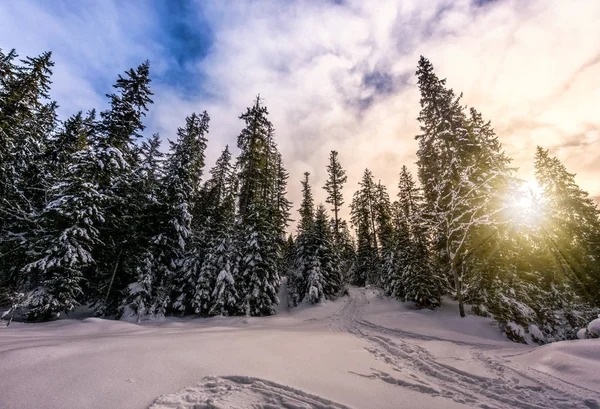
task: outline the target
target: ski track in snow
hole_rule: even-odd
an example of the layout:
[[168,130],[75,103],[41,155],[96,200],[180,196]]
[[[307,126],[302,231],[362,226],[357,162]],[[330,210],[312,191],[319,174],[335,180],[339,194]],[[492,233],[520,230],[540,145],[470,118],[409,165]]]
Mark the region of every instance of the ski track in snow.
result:
[[151,405],[149,409],[278,409],[282,408],[289,409],[350,409],[350,408],[287,386],[264,380],[245,376],[229,376],[221,377],[207,376],[196,386],[186,388],[174,394],[161,396]]
[[[338,331],[348,332],[369,342],[371,346],[367,349],[373,356],[389,365],[395,374],[373,369],[371,374],[354,374],[366,378],[378,380],[433,396],[439,396],[482,409],[500,409],[509,408],[532,409],[552,408],[559,409],[600,409],[600,394],[590,390],[559,379],[531,368],[518,368],[499,357],[481,352],[487,350],[496,350],[503,347],[447,339],[382,327],[360,318],[368,302],[364,289],[351,289],[349,298],[344,306],[330,318],[330,329]],[[478,363],[490,375],[486,376],[469,373],[446,363],[442,363],[425,348],[408,340],[427,341],[444,341],[458,345],[464,349],[465,358],[460,359]]]

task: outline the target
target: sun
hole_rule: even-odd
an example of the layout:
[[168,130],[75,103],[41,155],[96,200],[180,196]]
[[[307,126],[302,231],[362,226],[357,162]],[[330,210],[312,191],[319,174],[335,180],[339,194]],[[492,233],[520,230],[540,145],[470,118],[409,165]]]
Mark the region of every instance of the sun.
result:
[[526,210],[535,208],[539,204],[542,194],[542,190],[540,186],[534,181],[529,181],[521,184],[517,190],[517,196],[515,204],[516,207]]
[[526,224],[539,223],[542,217],[543,211],[543,201],[542,188],[534,181],[524,181],[515,187],[506,204],[510,219],[520,224]]

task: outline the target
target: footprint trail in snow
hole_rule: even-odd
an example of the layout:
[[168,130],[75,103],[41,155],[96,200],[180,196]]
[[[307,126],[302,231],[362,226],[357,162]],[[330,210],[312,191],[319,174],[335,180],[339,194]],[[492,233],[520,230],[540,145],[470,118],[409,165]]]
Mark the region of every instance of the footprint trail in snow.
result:
[[[368,341],[371,345],[367,350],[379,360],[384,362],[393,370],[388,373],[375,369],[369,374],[355,374],[370,379],[378,380],[433,396],[438,396],[451,399],[457,402],[484,409],[502,409],[506,408],[535,409],[549,408],[558,409],[600,409],[600,394],[590,390],[558,379],[530,368],[518,368],[506,361],[484,351],[499,349],[500,347],[447,339],[386,328],[362,319],[361,316],[368,302],[363,289],[352,289],[348,301],[331,319],[330,329],[348,332]],[[417,344],[430,341],[441,341],[450,342],[460,348],[463,354],[462,361],[466,360],[485,370],[486,375],[474,374],[441,361],[424,347]]]
[[347,407],[287,386],[264,380],[245,376],[229,376],[221,377],[207,376],[196,386],[186,388],[174,394],[161,396],[151,405],[149,409],[282,409],[350,409]]

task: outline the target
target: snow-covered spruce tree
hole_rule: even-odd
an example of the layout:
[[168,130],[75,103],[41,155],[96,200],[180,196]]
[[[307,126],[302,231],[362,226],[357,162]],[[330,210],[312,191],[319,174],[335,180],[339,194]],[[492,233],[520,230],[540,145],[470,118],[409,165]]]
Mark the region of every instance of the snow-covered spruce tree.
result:
[[402,221],[404,240],[400,240],[405,248],[400,248],[401,284],[402,294],[405,301],[414,301],[419,308],[435,308],[441,304],[441,297],[444,292],[443,278],[436,274],[434,267],[431,262],[429,254],[427,227],[423,220],[423,204],[420,192],[407,168],[403,166],[400,176],[398,200],[398,206]]
[[421,132],[416,138],[419,144],[418,157],[419,175],[425,198],[425,214],[434,236],[433,250],[440,266],[448,270],[453,282],[460,315],[464,316],[463,286],[470,276],[466,257],[476,257],[475,247],[479,244],[471,240],[480,228],[497,224],[501,206],[494,206],[501,193],[496,187],[496,181],[507,177],[504,156],[497,145],[493,146],[477,132],[470,132],[468,120],[460,103],[460,96],[456,97],[453,91],[445,87],[445,80],[438,79],[430,62],[421,56],[417,72],[419,88],[421,92],[421,111],[419,117]]
[[212,294],[212,305],[209,312],[210,315],[235,315],[239,313],[239,298],[236,287],[235,278],[237,272],[235,263],[238,259],[238,255],[235,251],[232,240],[233,234],[233,228],[227,227],[221,234],[220,239],[211,253],[208,262],[213,263],[218,268],[214,288]]
[[239,249],[239,260],[236,280],[243,313],[253,316],[271,315],[275,313],[275,308],[279,301],[278,296],[280,281],[278,270],[278,258],[279,246],[272,235],[273,227],[268,219],[263,216],[268,211],[259,204],[250,206],[242,223],[238,225],[237,245]]
[[147,249],[140,257],[136,271],[137,275],[136,280],[127,287],[127,295],[124,301],[120,315],[120,319],[141,321],[145,319],[153,319],[157,310],[153,288],[155,282],[156,266],[156,261],[154,257],[154,249],[150,242],[146,245]]
[[[206,137],[210,118],[205,110],[201,115],[193,114],[186,118],[185,128],[179,128],[177,132],[178,138],[176,143],[171,143],[171,151],[167,158],[167,164],[163,190],[166,194],[164,201],[167,206],[168,223],[164,232],[165,239],[163,252],[165,257],[160,264],[170,267],[164,270],[158,282],[165,297],[170,297],[173,291],[176,295],[180,289],[181,278],[186,276],[184,260],[185,262],[186,247],[191,235],[192,216],[191,214],[193,201],[199,194],[201,178],[205,162]],[[170,301],[162,303],[168,305]]]
[[282,274],[289,269],[289,265],[288,260],[285,253],[288,248],[289,243],[286,243],[286,228],[291,220],[290,216],[291,214],[292,202],[287,197],[287,186],[289,175],[283,164],[283,160],[281,154],[276,151],[275,154],[276,171],[275,180],[275,188],[272,199],[275,205],[272,208],[272,212],[275,223],[274,224],[275,229],[273,234],[279,238],[279,243],[280,251],[278,271]]
[[201,270],[210,248],[214,243],[217,225],[214,218],[216,211],[215,197],[205,185],[201,189],[194,201],[191,210],[192,219],[190,236],[187,241],[184,257],[182,263],[181,274],[178,274],[175,293],[176,299],[172,307],[182,314],[193,314],[206,315],[210,306],[210,301],[214,278],[202,275]]
[[384,266],[385,262],[387,256],[394,252],[394,231],[392,223],[392,207],[389,196],[385,187],[379,182],[376,186],[376,200],[374,208],[376,216],[376,223],[378,240],[380,244],[380,262],[378,266],[377,282],[375,284],[382,287],[387,280],[386,276],[387,272]]
[[356,258],[351,279],[351,283],[358,286],[365,286],[369,281],[369,277],[373,277],[377,271],[379,257],[370,233],[370,224],[367,219],[363,218],[357,221],[358,225],[356,226],[357,236],[356,240],[357,242]]
[[330,152],[329,163],[327,166],[328,178],[324,187],[327,193],[327,197],[326,202],[332,206],[331,210],[334,216],[334,227],[333,231],[335,244],[337,245],[341,242],[340,235],[341,233],[340,228],[341,220],[339,215],[341,207],[344,203],[342,192],[344,184],[347,182],[347,176],[345,171],[340,164],[337,151],[333,150]]
[[300,218],[297,229],[298,233],[295,242],[295,253],[293,265],[288,283],[288,291],[293,305],[296,305],[304,299],[306,295],[308,271],[312,268],[314,251],[312,247],[311,234],[313,227],[315,215],[314,202],[312,191],[309,181],[310,172],[304,172],[304,178],[301,182],[302,188],[302,200],[299,210]]
[[352,281],[352,277],[354,277],[355,273],[356,252],[354,239],[351,234],[347,223],[344,219],[340,224],[340,242],[336,249],[339,255],[340,263],[340,269],[342,276],[343,285]]
[[155,311],[153,287],[155,280],[155,272],[156,263],[154,253],[158,250],[154,247],[164,224],[164,205],[162,191],[162,179],[164,175],[164,155],[160,150],[160,139],[158,134],[154,134],[152,137],[142,143],[140,165],[137,170],[135,195],[137,206],[137,214],[135,227],[136,243],[140,250],[136,260],[136,274],[135,281],[129,284],[124,302],[121,308],[120,314],[123,318],[140,320],[154,318]]
[[152,137],[142,143],[140,151],[140,165],[136,171],[134,189],[132,200],[134,201],[136,213],[132,225],[132,229],[135,225],[136,232],[132,232],[132,236],[136,236],[136,242],[139,249],[139,253],[146,253],[147,246],[151,239],[161,232],[162,226],[164,223],[164,197],[162,193],[164,173],[164,155],[160,149],[160,138],[158,134],[154,134]]
[[[506,260],[500,274],[495,275],[490,284],[483,282],[484,296],[477,308],[477,313],[493,316],[500,324],[503,330],[510,339],[520,342],[533,342],[542,343],[575,338],[577,332],[589,319],[597,314],[598,310],[593,308],[593,292],[588,286],[594,282],[585,279],[587,273],[594,274],[594,267],[589,256],[593,254],[594,239],[587,243],[587,239],[593,236],[598,224],[594,219],[595,206],[587,198],[587,194],[578,188],[573,178],[558,160],[549,156],[547,151],[540,148],[537,152],[535,164],[538,182],[544,191],[540,194],[532,191],[533,209],[519,208],[517,214],[509,214],[510,226],[498,251],[502,260]],[[512,202],[523,198],[515,196]]]
[[142,123],[148,105],[152,103],[149,85],[149,64],[147,61],[134,69],[125,72],[125,76],[119,76],[114,87],[117,92],[109,95],[110,108],[100,113],[101,119],[93,143],[96,148],[99,169],[97,176],[100,193],[106,198],[104,215],[105,221],[100,228],[100,240],[104,245],[95,247],[93,254],[97,264],[97,274],[90,279],[91,294],[98,315],[112,315],[118,312],[127,291],[127,286],[136,279],[140,249],[138,245],[138,237],[136,233],[140,204],[136,195],[138,170],[140,163],[139,147],[136,141],[145,127]]
[[[128,287],[131,292],[145,286],[144,282],[152,282],[151,307],[144,310],[148,317],[162,317],[172,307],[173,295],[179,290],[186,245],[190,236],[192,217],[190,213],[191,202],[198,191],[205,159],[206,137],[210,117],[205,111],[201,115],[193,114],[186,118],[185,127],[177,129],[177,142],[170,142],[171,148],[166,160],[165,175],[162,181],[160,203],[163,203],[163,210],[160,226],[160,233],[152,237],[141,263],[141,271],[151,271],[153,276],[149,279],[138,271],[135,282]],[[152,263],[151,269],[145,266]]]
[[[336,298],[340,293],[343,283],[339,263],[339,257],[335,248],[333,232],[331,230],[326,213],[326,209],[323,205],[319,205],[316,210],[315,217],[310,236],[311,246],[314,252],[313,259],[318,263],[313,262],[312,267],[307,279],[307,294],[311,303],[321,301],[323,296],[330,300]],[[322,281],[317,288],[321,288],[322,294],[318,291],[311,291],[311,288],[316,285],[317,277],[311,279],[311,274],[318,273]],[[319,297],[315,298],[315,294],[319,294]]]
[[377,185],[374,183],[372,174],[367,168],[360,183],[359,181],[360,188],[354,195],[351,207],[351,221],[357,231],[357,255],[355,269],[355,277],[353,281],[355,285],[375,284],[379,284],[379,267],[380,263],[376,221],[377,191]]
[[261,188],[265,181],[263,176],[266,159],[270,152],[268,143],[269,137],[269,133],[272,128],[270,122],[267,117],[268,111],[266,107],[261,104],[260,97],[257,97],[253,106],[249,108],[239,117],[244,121],[245,126],[238,137],[237,144],[241,152],[237,159],[238,176],[239,184],[239,213],[243,220],[252,205],[261,201],[263,189]]
[[329,162],[326,168],[328,173],[328,178],[325,184],[324,188],[327,193],[326,203],[330,204],[333,215],[332,226],[333,224],[333,237],[334,247],[339,261],[340,269],[343,273],[343,283],[348,279],[354,260],[354,255],[348,240],[349,236],[343,236],[349,232],[343,230],[347,228],[346,221],[341,219],[340,213],[344,200],[342,192],[344,186],[347,181],[346,171],[342,167],[339,161],[338,151],[332,150],[329,157]]
[[63,176],[68,171],[68,167],[72,162],[72,155],[76,152],[83,150],[90,146],[90,141],[95,131],[96,113],[94,109],[86,114],[85,116],[80,112],[64,121],[61,128],[48,142],[48,150],[46,159],[47,163],[47,167],[51,175],[55,177]]
[[555,259],[558,267],[558,277],[565,277],[571,286],[576,289],[579,295],[600,307],[600,212],[593,201],[575,182],[575,175],[568,172],[564,165],[556,158],[550,156],[548,151],[538,146],[535,157],[535,173],[538,184],[543,191],[543,208],[545,215],[544,222],[540,227],[546,246]]
[[400,210],[398,201],[391,204],[391,221],[393,228],[390,247],[384,253],[382,257],[381,270],[381,285],[386,295],[392,296],[404,301],[404,288],[402,280],[402,269],[404,265],[406,254],[409,248],[410,242],[408,226]]
[[279,290],[280,280],[278,269],[281,264],[281,246],[284,239],[285,223],[278,207],[277,156],[272,123],[267,118],[268,112],[257,96],[255,104],[239,117],[246,123],[238,138],[238,147],[240,151],[237,162],[239,186],[238,205],[238,220],[235,230],[235,245],[238,256],[236,284],[243,311],[248,315],[269,315],[274,313],[279,300],[277,295]]
[[[467,128],[469,136],[473,141],[468,148],[472,163],[476,164],[473,180],[477,182],[484,181],[482,198],[486,201],[484,212],[491,215],[491,223],[478,224],[470,231],[466,246],[470,255],[462,260],[461,267],[467,273],[463,290],[465,301],[474,304],[486,304],[486,298],[497,282],[506,280],[512,273],[510,267],[513,263],[514,257],[511,253],[511,235],[516,226],[510,223],[512,210],[508,204],[515,202],[510,199],[511,191],[518,190],[519,183],[514,176],[514,170],[510,165],[510,159],[503,153],[501,145],[489,121],[485,122],[479,112],[471,107],[467,120]],[[490,175],[499,175],[491,178]]]
[[325,280],[319,259],[313,254],[309,259],[307,266],[308,267],[306,281],[307,289],[304,301],[312,304],[320,302],[325,298],[324,291],[324,286]]
[[49,51],[33,58],[29,57],[21,61],[21,66],[14,63],[18,56],[14,50],[5,55],[0,48],[0,298],[14,299],[13,294],[21,294],[37,284],[34,277],[29,277],[24,273],[23,266],[32,261],[28,250],[35,244],[30,242],[44,234],[39,225],[39,216],[45,205],[46,195],[50,180],[48,168],[45,159],[48,144],[57,127],[56,112],[56,103],[47,101],[53,64]]
[[287,277],[288,277],[288,285],[289,283],[289,279],[293,274],[293,270],[295,263],[295,249],[296,244],[293,236],[290,234],[287,239],[283,247],[283,255],[281,275]]
[[382,262],[383,286],[385,293],[404,301],[405,297],[405,285],[402,275],[408,259],[410,255],[411,239],[411,224],[410,219],[407,215],[413,214],[414,210],[411,206],[413,203],[412,196],[414,193],[414,183],[407,168],[403,166],[400,175],[398,199],[390,206],[391,214],[391,223],[393,227],[392,241],[389,250],[385,252]]
[[[25,305],[30,308],[27,319],[36,321],[51,319],[63,312],[72,311],[83,298],[82,281],[92,274],[95,262],[92,256],[92,250],[99,242],[98,226],[104,222],[103,209],[105,199],[100,192],[94,176],[98,169],[94,148],[88,146],[71,154],[64,172],[53,181],[53,186],[48,190],[49,202],[38,219],[43,228],[44,234],[38,239],[32,249],[35,259],[23,268],[26,274],[35,277],[36,286],[31,289]],[[78,140],[86,140],[94,127],[93,118],[88,117],[86,122],[78,121],[79,115],[73,119],[79,123],[79,129],[71,131],[79,134]],[[82,146],[89,145],[85,141]]]
[[[184,269],[188,280],[196,280],[193,284],[194,293],[192,298],[191,307],[196,314],[204,315],[215,314],[229,315],[237,313],[235,305],[237,298],[233,273],[236,259],[235,250],[232,246],[235,206],[236,185],[232,178],[233,169],[229,150],[227,146],[210,172],[211,177],[205,184],[200,195],[202,199],[197,213],[201,230],[195,237],[195,246],[194,251],[191,255],[193,263],[198,263],[195,268],[189,270]],[[189,257],[185,257],[187,266]],[[201,262],[197,256],[202,256]]]

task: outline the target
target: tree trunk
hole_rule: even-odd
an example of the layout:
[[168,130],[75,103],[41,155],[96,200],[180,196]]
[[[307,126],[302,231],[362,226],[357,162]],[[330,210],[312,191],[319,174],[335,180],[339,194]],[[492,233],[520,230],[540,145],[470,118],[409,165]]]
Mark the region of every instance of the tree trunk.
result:
[[462,280],[459,276],[455,261],[453,258],[451,261],[451,269],[454,279],[456,291],[456,295],[459,305],[459,312],[461,317],[465,317],[465,316],[462,293]]
[[121,247],[114,266],[110,282],[107,291],[105,301],[106,304],[108,301],[109,296],[114,280],[119,264],[123,249]]
[[339,226],[338,211],[338,207],[337,200],[334,200],[335,204],[334,204],[335,224],[335,239],[336,245],[339,245],[340,240],[339,239]]

